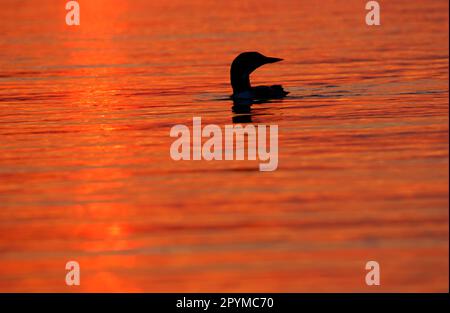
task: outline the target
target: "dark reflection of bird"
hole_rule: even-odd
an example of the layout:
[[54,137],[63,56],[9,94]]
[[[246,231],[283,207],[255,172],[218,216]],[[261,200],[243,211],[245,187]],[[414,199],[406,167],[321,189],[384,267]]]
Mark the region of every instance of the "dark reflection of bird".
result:
[[232,99],[236,102],[240,102],[244,105],[249,105],[253,101],[261,101],[273,99],[277,99],[285,97],[290,92],[286,92],[281,85],[261,86],[252,87],[250,83],[250,74],[262,65],[282,61],[283,59],[271,57],[267,57],[257,52],[245,52],[237,56],[232,63],[230,73],[231,84],[233,89]]

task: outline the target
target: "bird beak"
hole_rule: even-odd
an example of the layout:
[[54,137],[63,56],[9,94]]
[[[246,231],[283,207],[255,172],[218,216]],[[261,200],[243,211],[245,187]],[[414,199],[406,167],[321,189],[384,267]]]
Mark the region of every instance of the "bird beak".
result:
[[275,63],[283,60],[284,59],[271,57],[266,57],[265,60],[265,64],[271,63]]

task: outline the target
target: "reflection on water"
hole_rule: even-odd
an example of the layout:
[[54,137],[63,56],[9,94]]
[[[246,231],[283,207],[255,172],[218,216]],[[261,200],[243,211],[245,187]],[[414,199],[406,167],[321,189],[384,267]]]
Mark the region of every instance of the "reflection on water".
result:
[[[248,114],[237,114],[232,117],[232,123],[252,123],[252,114],[250,113]],[[250,106],[246,112],[250,112]]]
[[[0,291],[73,291],[64,285],[64,264],[71,259],[81,263],[81,291],[373,291],[364,284],[365,262],[376,259],[382,266],[382,285],[377,291],[443,291],[448,289],[448,1],[382,1],[382,26],[373,29],[364,24],[364,4],[359,1],[258,0],[244,1],[144,1],[94,0],[81,3],[81,27],[66,27],[64,6],[52,0],[34,1],[4,0],[0,16]],[[262,174],[254,161],[180,162],[171,161],[169,129],[176,124],[189,124],[193,116],[201,116],[205,124],[258,123],[279,125],[279,170]],[[253,104],[249,112],[233,112],[229,79],[229,64],[238,53],[251,50],[284,57],[285,62],[258,70],[253,76],[253,84],[282,84],[291,94],[284,100]]]

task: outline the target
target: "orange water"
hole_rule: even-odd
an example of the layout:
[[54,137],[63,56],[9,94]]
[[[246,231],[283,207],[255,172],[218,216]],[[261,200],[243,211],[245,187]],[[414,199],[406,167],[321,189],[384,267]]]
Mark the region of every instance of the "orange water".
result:
[[[365,0],[291,0],[163,1],[81,0],[81,27],[66,26],[64,1],[48,0],[35,1],[1,0],[0,21],[0,291],[209,291],[327,291],[448,291],[448,107],[448,1],[381,1],[381,27],[368,27],[365,23]],[[169,156],[171,126],[180,123],[190,125],[193,116],[201,116],[204,124],[214,123],[221,126],[238,121],[279,125],[279,169],[273,172],[259,173],[257,161],[173,161]],[[292,93],[287,99],[254,106],[250,116],[236,116],[230,108],[229,64],[240,51],[255,50],[286,61],[263,67],[252,76],[254,83],[281,84]],[[381,287],[368,287],[365,283],[365,263],[374,259],[381,264]],[[81,286],[65,286],[65,263],[71,259],[81,263]]]

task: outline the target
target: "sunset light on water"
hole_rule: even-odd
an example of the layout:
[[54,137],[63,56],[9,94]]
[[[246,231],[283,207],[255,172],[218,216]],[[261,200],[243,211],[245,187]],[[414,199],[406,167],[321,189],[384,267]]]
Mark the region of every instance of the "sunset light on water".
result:
[[[80,0],[80,26],[66,26],[64,1],[48,0],[32,1],[2,0],[0,14],[0,292],[448,292],[449,197],[448,74],[449,59],[448,1],[381,1],[381,26],[366,26],[365,0],[296,0],[158,1]],[[270,171],[259,171],[260,160],[174,160],[169,152],[174,140],[169,134],[175,124],[193,128],[193,117],[201,117],[202,125],[278,125],[277,169]],[[233,111],[230,64],[243,51],[255,51],[284,60],[262,66],[250,76],[254,85],[282,85],[289,93],[286,97],[253,104],[247,113]],[[376,260],[382,268],[381,286],[370,287],[365,283],[366,262]],[[81,266],[81,284],[75,288],[65,285],[66,262],[76,260]]]

